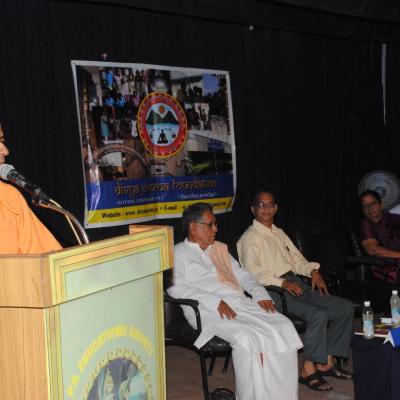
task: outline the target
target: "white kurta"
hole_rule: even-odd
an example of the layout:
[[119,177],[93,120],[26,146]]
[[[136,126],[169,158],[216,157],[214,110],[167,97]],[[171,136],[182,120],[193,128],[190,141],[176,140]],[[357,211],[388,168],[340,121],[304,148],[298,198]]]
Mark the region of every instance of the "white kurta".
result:
[[[167,290],[171,296],[177,298],[189,298],[198,300],[203,330],[195,344],[199,348],[216,335],[228,341],[233,349],[232,355],[236,379],[236,395],[239,400],[280,399],[290,400],[297,399],[297,350],[303,346],[290,320],[277,312],[269,314],[256,303],[262,300],[271,300],[265,289],[231,257],[233,271],[241,287],[251,295],[252,299],[245,296],[242,291],[233,289],[219,282],[216,270],[208,255],[211,245],[204,252],[198,245],[187,240],[175,246],[174,285]],[[217,309],[222,299],[238,314],[235,320],[221,319]],[[194,311],[189,307],[184,307],[185,316],[192,326],[196,326]],[[263,352],[263,364],[259,354]]]

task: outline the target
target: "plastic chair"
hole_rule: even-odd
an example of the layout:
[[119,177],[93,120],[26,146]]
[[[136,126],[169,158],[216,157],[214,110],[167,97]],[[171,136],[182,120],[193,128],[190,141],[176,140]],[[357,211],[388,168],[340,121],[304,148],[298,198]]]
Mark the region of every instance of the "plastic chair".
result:
[[[176,299],[171,297],[165,291],[164,298],[165,341],[166,346],[178,346],[186,348],[195,352],[199,355],[201,370],[203,391],[205,400],[213,399],[214,393],[209,391],[208,376],[212,375],[216,357],[225,357],[223,372],[226,372],[229,364],[232,349],[229,343],[216,336],[199,349],[193,345],[202,330],[200,315],[198,308],[198,301],[191,299]],[[194,310],[196,318],[196,329],[191,326],[187,321],[184,315],[181,306],[184,305],[189,306]],[[206,359],[211,359],[207,370]]]

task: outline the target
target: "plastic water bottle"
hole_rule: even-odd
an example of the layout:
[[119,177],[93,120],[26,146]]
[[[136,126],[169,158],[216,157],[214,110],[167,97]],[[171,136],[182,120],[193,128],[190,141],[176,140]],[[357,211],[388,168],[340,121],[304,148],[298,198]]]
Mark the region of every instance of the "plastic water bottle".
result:
[[374,337],[374,320],[373,311],[370,305],[370,301],[364,301],[364,306],[362,314],[363,320],[363,335],[365,339],[373,339]]
[[390,301],[391,315],[392,323],[394,327],[398,327],[400,324],[400,299],[398,295],[398,291],[393,289],[392,294]]

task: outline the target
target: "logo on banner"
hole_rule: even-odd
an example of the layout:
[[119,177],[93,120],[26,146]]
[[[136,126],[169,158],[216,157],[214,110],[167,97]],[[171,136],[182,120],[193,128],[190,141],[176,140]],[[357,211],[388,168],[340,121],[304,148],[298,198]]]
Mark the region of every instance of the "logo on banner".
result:
[[183,147],[185,143],[187,135],[187,123],[184,111],[176,99],[169,94],[158,92],[152,92],[142,102],[139,108],[137,119],[139,135],[147,151],[153,156],[159,158],[168,158],[179,152]]

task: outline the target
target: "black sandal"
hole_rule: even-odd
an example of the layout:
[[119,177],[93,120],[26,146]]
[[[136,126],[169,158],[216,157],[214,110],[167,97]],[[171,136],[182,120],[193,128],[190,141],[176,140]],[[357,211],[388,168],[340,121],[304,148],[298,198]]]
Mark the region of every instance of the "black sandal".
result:
[[334,366],[329,369],[325,371],[319,370],[318,369],[318,373],[322,376],[329,376],[334,377],[338,379],[351,380],[353,379],[353,375],[348,371]]
[[[299,379],[299,383],[304,385],[313,390],[318,391],[329,391],[333,389],[325,379],[317,372],[314,373],[304,378],[300,376]],[[324,389],[320,387],[325,384],[326,384],[330,387]],[[314,384],[310,382],[315,381]]]

